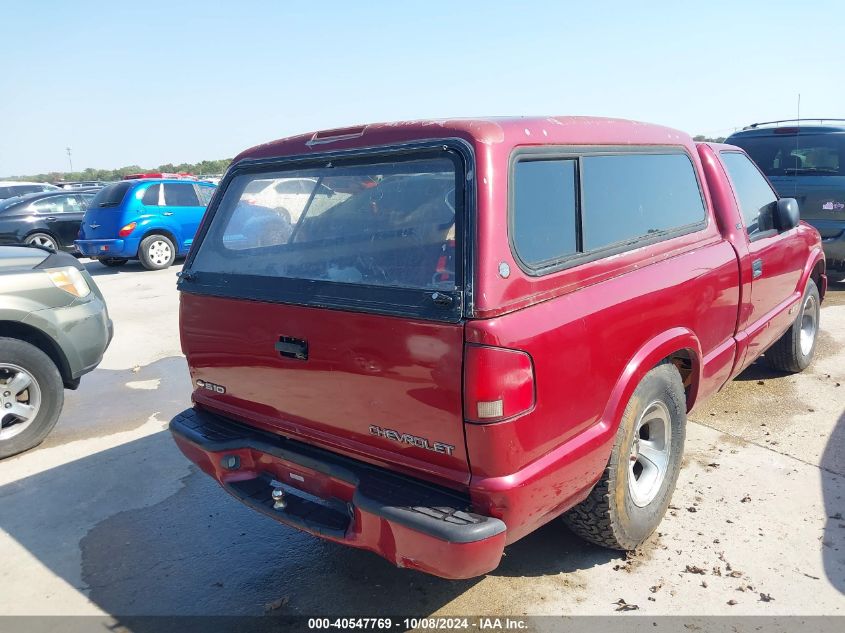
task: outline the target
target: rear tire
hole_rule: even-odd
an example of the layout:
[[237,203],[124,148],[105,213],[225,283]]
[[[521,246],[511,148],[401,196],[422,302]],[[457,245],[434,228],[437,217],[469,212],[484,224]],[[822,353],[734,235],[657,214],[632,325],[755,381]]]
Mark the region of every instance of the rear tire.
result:
[[25,238],[24,243],[28,245],[35,245],[45,247],[54,250],[58,250],[58,244],[57,240],[47,233],[33,233]]
[[625,409],[604,474],[586,499],[564,515],[564,521],[573,532],[588,541],[612,549],[633,550],[642,544],[654,531],[664,516],[674,490],[682,460],[686,422],[686,398],[680,374],[672,362],[664,361],[644,375]]
[[815,351],[819,326],[820,310],[820,300],[818,290],[814,281],[809,279],[799,307],[798,315],[788,330],[765,352],[764,356],[769,364],[776,369],[786,372],[795,373],[803,371],[812,361]]
[[174,244],[168,237],[158,234],[154,234],[148,236],[141,241],[139,248],[139,258],[143,267],[149,270],[161,270],[169,267],[174,263],[176,256],[176,250]]
[[16,339],[0,338],[0,458],[8,457],[29,449],[41,443],[55,426],[63,405],[64,388],[61,377],[55,364],[44,352],[32,345]]
[[98,261],[103,265],[107,267],[120,267],[124,265],[128,262],[128,259],[122,258],[99,258]]

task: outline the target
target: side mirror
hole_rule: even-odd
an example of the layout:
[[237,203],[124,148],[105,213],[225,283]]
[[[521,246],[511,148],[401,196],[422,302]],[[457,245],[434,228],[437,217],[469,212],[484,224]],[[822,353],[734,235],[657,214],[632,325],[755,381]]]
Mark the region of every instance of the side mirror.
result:
[[778,230],[782,232],[795,228],[798,224],[800,219],[798,202],[793,198],[781,198],[777,200],[776,215],[776,223]]

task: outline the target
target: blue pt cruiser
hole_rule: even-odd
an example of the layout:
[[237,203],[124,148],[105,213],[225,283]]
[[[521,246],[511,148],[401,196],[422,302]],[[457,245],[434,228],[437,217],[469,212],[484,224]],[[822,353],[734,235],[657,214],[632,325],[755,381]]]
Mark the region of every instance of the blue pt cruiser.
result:
[[107,266],[121,266],[131,259],[137,258],[146,269],[153,270],[167,268],[179,257],[187,254],[215,187],[209,183],[175,179],[138,179],[121,181],[105,187],[93,198],[84,216],[76,245],[82,255],[96,259]]

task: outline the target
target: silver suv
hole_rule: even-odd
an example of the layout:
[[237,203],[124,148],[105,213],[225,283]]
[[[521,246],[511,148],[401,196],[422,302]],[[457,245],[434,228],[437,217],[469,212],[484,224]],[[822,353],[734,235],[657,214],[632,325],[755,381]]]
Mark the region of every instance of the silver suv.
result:
[[16,454],[41,443],[55,425],[64,403],[63,388],[76,389],[82,375],[92,370],[99,364],[112,336],[112,325],[103,296],[85,268],[72,256],[35,247],[0,246],[0,458]]

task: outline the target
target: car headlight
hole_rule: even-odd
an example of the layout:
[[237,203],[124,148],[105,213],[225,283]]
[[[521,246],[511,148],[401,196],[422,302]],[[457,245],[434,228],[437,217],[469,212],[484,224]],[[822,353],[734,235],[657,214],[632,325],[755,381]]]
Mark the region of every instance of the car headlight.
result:
[[77,297],[84,297],[90,294],[91,290],[86,280],[79,270],[73,267],[64,267],[60,268],[47,269],[45,272],[56,287]]

